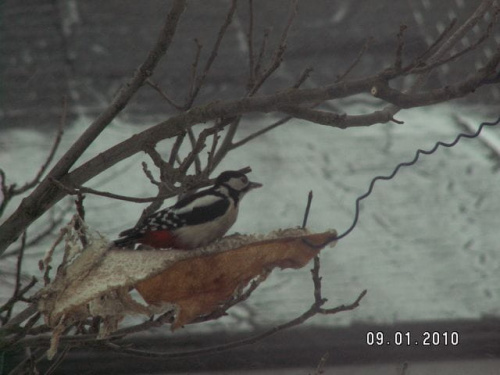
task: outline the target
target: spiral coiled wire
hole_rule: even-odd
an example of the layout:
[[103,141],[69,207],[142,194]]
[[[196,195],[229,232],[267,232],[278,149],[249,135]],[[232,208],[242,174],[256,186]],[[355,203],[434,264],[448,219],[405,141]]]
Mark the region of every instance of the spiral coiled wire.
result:
[[368,190],[363,194],[357,197],[355,204],[355,215],[351,226],[341,234],[330,238],[324,243],[320,245],[313,245],[313,247],[323,247],[330,242],[337,241],[347,236],[356,226],[358,222],[360,211],[360,202],[372,193],[375,183],[379,180],[392,180],[401,168],[414,165],[422,154],[427,155],[433,154],[440,146],[450,148],[454,146],[459,142],[461,138],[467,138],[472,139],[478,137],[485,126],[494,126],[500,123],[500,116],[495,122],[485,122],[481,123],[475,133],[470,134],[464,133],[460,133],[452,142],[448,143],[438,141],[431,150],[426,150],[418,149],[415,154],[414,158],[410,161],[406,162],[402,162],[397,165],[391,174],[387,175],[378,175],[371,180]]

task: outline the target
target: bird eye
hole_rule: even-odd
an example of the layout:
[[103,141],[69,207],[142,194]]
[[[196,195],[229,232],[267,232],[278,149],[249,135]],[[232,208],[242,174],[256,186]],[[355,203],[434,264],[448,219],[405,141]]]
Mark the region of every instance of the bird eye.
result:
[[249,183],[248,182],[248,180],[247,176],[243,176],[241,179],[241,181],[245,184]]

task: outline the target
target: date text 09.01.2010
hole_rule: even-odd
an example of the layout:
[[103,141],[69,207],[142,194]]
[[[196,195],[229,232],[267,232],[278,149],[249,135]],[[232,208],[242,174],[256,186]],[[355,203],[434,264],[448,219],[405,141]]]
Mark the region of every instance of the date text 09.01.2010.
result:
[[366,344],[370,346],[385,346],[389,345],[402,346],[429,346],[433,347],[438,346],[455,346],[459,345],[459,333],[455,331],[446,331],[442,332],[436,331],[426,331],[420,334],[413,334],[409,331],[402,332],[398,331],[390,334],[387,334],[382,331],[368,331],[366,334]]

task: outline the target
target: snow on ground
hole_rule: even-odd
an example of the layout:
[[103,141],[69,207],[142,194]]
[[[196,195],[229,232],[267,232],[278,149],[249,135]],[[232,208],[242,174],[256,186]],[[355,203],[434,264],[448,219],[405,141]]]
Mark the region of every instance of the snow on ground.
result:
[[[373,322],[389,322],[434,319],[477,318],[486,315],[499,315],[498,299],[500,291],[499,210],[500,175],[493,170],[494,162],[488,158],[489,150],[477,139],[465,139],[452,149],[439,149],[433,156],[423,156],[415,166],[403,168],[393,181],[377,181],[373,194],[363,202],[358,226],[349,236],[322,253],[323,293],[329,300],[327,307],[352,302],[364,288],[369,292],[358,309],[350,313],[315,318],[307,324],[348,324],[354,321]],[[365,192],[373,176],[390,174],[398,162],[411,160],[417,148],[431,149],[436,141],[452,141],[460,130],[451,117],[454,113],[476,126],[483,121],[491,121],[478,111],[451,105],[443,105],[434,108],[414,109],[397,115],[404,125],[382,124],[366,128],[344,130],[334,129],[297,120],[270,132],[230,154],[218,170],[252,166],[251,179],[263,183],[263,188],[250,194],[243,200],[239,218],[232,230],[244,233],[266,233],[274,229],[300,225],[309,189],[315,192],[308,226],[315,232],[335,228],[341,233],[353,223],[355,197]],[[313,298],[309,267],[296,271],[276,271],[247,302],[232,309],[230,316],[208,324],[187,329],[245,328],[282,322],[295,317],[308,308]],[[51,143],[49,134],[10,130],[0,133],[0,167],[5,170],[8,180],[20,182],[35,174]],[[85,200],[88,224],[113,240],[119,231],[134,224],[144,206],[89,195]],[[155,189],[143,175],[140,162],[146,160],[152,169],[152,164],[145,155],[138,155],[119,164],[111,173],[88,182],[86,186],[133,196],[152,196]],[[137,126],[116,121],[84,156],[85,160],[137,131]],[[66,132],[61,149],[65,150],[90,122],[83,118]],[[24,269],[24,273],[38,275],[37,262],[49,244],[45,243],[30,251],[35,254]],[[269,116],[263,119],[243,122],[241,138],[276,119]],[[0,271],[13,268],[16,259],[11,258],[0,262]],[[17,201],[9,206],[10,211],[16,207]],[[0,285],[7,285],[0,274]],[[4,286],[3,297],[9,292]]]

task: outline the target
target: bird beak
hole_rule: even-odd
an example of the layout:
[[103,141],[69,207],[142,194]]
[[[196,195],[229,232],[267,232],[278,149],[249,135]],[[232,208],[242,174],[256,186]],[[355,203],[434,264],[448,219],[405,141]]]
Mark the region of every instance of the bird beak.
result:
[[259,188],[263,186],[263,184],[255,182],[252,182],[250,181],[247,189],[250,190],[257,188]]

